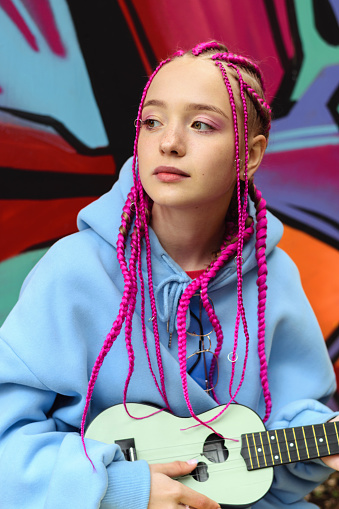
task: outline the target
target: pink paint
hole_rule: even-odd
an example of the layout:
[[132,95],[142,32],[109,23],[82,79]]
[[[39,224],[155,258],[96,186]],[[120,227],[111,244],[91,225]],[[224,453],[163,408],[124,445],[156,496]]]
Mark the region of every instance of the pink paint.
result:
[[0,0],[0,5],[21,33],[24,37],[30,46],[34,51],[39,51],[39,49],[34,36],[19,12],[15,6],[12,2],[12,0]]
[[[35,22],[46,41],[52,52],[60,57],[66,57],[66,50],[61,39],[58,29],[56,25],[54,15],[49,3],[49,0],[40,0],[37,2],[34,0],[21,0],[32,18]],[[31,48],[35,51],[40,51],[35,37],[12,1],[13,0],[0,0],[0,5],[24,37]]]
[[35,0],[21,0],[39,28],[47,43],[55,55],[62,57],[66,57],[66,50],[64,46],[58,29],[56,25],[54,15],[48,0],[39,0],[39,3]]
[[290,60],[293,57],[295,52],[292,35],[291,34],[286,4],[285,2],[281,2],[277,0],[273,0],[275,1],[275,7],[279,24],[280,31],[284,42],[284,46],[287,55]]
[[66,50],[64,46],[58,29],[56,25],[54,15],[48,0],[39,0],[39,3],[35,0],[21,0],[32,17],[53,53],[61,57],[66,57]]
[[152,75],[152,67],[148,59],[137,31],[132,17],[126,4],[125,0],[118,0],[119,5],[127,23],[137,49],[146,71],[148,75]]
[[[169,2],[160,2],[156,0],[132,0],[133,6],[144,29],[148,40],[158,60],[164,58],[176,48],[187,49],[196,45],[198,40],[219,40],[225,42],[229,49],[251,57],[260,62],[260,66],[267,81],[270,85],[265,96],[270,103],[280,85],[284,73],[275,44],[264,0],[243,0],[239,2],[225,2],[225,0],[213,0],[213,8],[206,8],[206,2],[193,0],[186,0],[183,7],[183,0],[173,0]],[[279,20],[284,30],[284,42],[291,40],[288,32],[285,37],[287,19],[285,14],[285,10],[282,6],[279,10]],[[163,24],[164,20],[168,20],[170,30],[158,30]],[[258,27],[260,27],[260,37],[258,37]],[[290,42],[288,49],[290,55]]]

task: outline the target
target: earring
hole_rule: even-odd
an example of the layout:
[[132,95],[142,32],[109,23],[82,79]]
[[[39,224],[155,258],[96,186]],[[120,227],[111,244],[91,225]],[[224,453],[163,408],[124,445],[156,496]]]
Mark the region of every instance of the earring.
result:
[[[241,169],[243,167],[243,163],[242,159],[239,159],[239,168]],[[235,159],[233,165],[235,169],[237,166],[237,160]]]

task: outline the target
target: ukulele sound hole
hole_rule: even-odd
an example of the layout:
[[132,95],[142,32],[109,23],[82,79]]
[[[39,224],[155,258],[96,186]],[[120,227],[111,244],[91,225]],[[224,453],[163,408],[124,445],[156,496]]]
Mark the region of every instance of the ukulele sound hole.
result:
[[203,482],[207,481],[209,477],[207,465],[203,462],[198,462],[197,466],[196,467],[191,473],[192,477],[197,481],[199,482]]
[[226,447],[223,439],[216,434],[212,433],[213,434],[209,435],[205,441],[203,448],[203,455],[210,461],[216,463],[221,463],[226,461],[228,457],[229,453]]

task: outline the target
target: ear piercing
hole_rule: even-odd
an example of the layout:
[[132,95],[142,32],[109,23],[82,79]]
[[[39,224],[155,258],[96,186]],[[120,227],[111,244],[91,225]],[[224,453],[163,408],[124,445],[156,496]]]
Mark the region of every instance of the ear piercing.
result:
[[[243,160],[241,159],[239,159],[239,167],[242,168],[243,166]],[[235,169],[237,165],[237,160],[235,159],[233,165]]]

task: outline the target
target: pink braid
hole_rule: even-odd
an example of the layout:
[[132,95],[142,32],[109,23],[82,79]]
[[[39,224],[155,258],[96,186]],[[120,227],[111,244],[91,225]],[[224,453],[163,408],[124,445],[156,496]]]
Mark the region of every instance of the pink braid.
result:
[[[242,297],[242,252],[244,228],[244,217],[241,199],[240,188],[240,174],[239,137],[236,108],[232,88],[228,77],[223,65],[219,61],[215,61],[216,65],[220,68],[229,96],[232,111],[235,136],[236,163],[237,179],[238,216],[239,217],[238,226],[239,230],[238,235],[237,264],[238,297],[237,304],[237,313],[236,318],[234,340],[233,357],[235,359],[238,342],[240,319],[242,316],[246,339],[246,345],[249,340],[248,334],[246,334],[246,323],[244,320]],[[230,396],[232,397],[232,390],[231,392],[235,371],[234,363],[232,363],[232,371],[229,389]]]
[[[262,99],[258,93],[245,82],[243,82],[244,86],[244,87],[251,97],[254,105],[255,105],[257,110],[261,115],[262,113],[262,108],[265,108],[270,114],[271,112],[271,108],[269,104],[263,99]],[[258,107],[255,103],[259,103]]]
[[138,251],[135,245],[134,239],[132,239],[131,244],[130,276],[132,283],[132,288],[130,296],[130,304],[128,312],[126,317],[125,328],[125,336],[126,348],[128,353],[129,361],[129,368],[127,378],[126,378],[123,396],[123,403],[127,412],[126,402],[129,383],[133,373],[134,369],[134,365],[135,357],[131,339],[132,335],[132,323],[133,315],[135,310],[136,302],[137,289],[136,270],[136,260],[138,255]]
[[267,272],[267,268],[265,252],[266,248],[267,227],[266,208],[266,202],[262,197],[261,193],[253,184],[253,188],[255,195],[255,200],[257,205],[256,257],[258,264],[258,277],[257,281],[258,291],[258,351],[260,362],[260,374],[266,407],[266,413],[264,419],[264,423],[268,420],[272,408],[272,404],[268,381],[268,369],[265,348],[265,318],[266,298],[267,284],[266,286]]
[[[212,263],[210,270],[205,275],[202,280],[201,295],[202,302],[216,333],[217,339],[217,345],[214,353],[218,359],[223,343],[223,335],[220,323],[208,298],[207,291],[208,284],[211,279],[216,276],[217,272],[226,264],[237,251],[238,246],[238,242],[235,242],[225,248],[216,261]],[[252,225],[245,230],[244,239],[245,243],[253,235],[253,229]],[[212,387],[212,381],[216,363],[214,356],[210,368],[209,379]],[[213,397],[219,403],[218,399],[213,389],[212,391]]]
[[[210,429],[215,433],[219,435],[209,424],[222,415],[234,400],[238,393],[242,384],[245,374],[248,351],[246,352],[243,370],[241,380],[235,393],[219,413],[209,420],[204,422],[196,416],[190,403],[187,384],[186,346],[187,342],[186,327],[186,314],[189,306],[190,300],[197,290],[203,283],[206,289],[208,281],[215,276],[218,269],[224,265],[226,259],[236,251],[236,245],[232,245],[227,247],[219,258],[214,263],[211,269],[212,276],[209,275],[209,271],[192,282],[186,289],[180,300],[177,317],[178,329],[178,355],[184,396],[187,405],[192,417],[200,424]],[[207,309],[212,312],[214,316],[209,316],[212,325],[215,330],[220,343],[222,344],[222,332],[219,320],[218,320],[208,299],[206,290],[204,297],[202,295],[203,302]],[[249,227],[248,238],[253,234],[253,228]],[[217,353],[218,356],[222,345]],[[224,257],[224,261],[219,259]],[[214,266],[219,264],[219,267]],[[207,298],[205,299],[205,294]]]
[[[260,374],[266,407],[266,413],[264,419],[264,423],[268,419],[271,411],[272,405],[267,376],[267,361],[265,351],[265,320],[266,292],[267,288],[266,283],[267,273],[267,269],[265,253],[267,232],[266,203],[261,194],[253,185],[256,194],[253,199],[257,204],[257,210],[256,257],[258,264],[258,278],[257,282],[258,288],[258,350],[260,362]],[[238,69],[234,67],[239,77],[241,96],[243,104],[245,120],[245,141],[247,149],[247,106],[244,94],[244,89],[250,90],[255,99],[263,106],[270,110],[269,106],[263,100],[259,101],[260,97],[253,89],[249,89],[243,79]],[[245,168],[245,197],[247,197],[248,189],[247,168]],[[248,161],[248,149],[244,160]]]
[[196,46],[191,50],[193,55],[196,56],[200,55],[203,52],[207,50],[216,49],[214,50],[219,50],[221,49],[221,45],[218,43],[214,41],[210,41],[212,42],[206,42],[199,44]]
[[[240,389],[244,375],[248,356],[249,340],[247,325],[243,303],[242,288],[242,255],[243,249],[245,224],[247,211],[248,179],[247,173],[248,167],[248,119],[247,106],[244,94],[243,80],[239,70],[232,63],[227,65],[234,68],[238,75],[240,84],[240,93],[243,105],[244,121],[245,160],[245,167],[244,171],[245,185],[243,206],[241,205],[240,186],[240,181],[238,186],[239,225],[239,238],[237,256],[238,291],[238,313],[240,312],[246,339],[246,349],[243,374],[238,388],[236,392]],[[230,385],[230,396],[235,372],[235,363],[232,363],[232,375]],[[232,358],[236,355],[236,343],[238,338],[237,334]],[[237,172],[237,178],[240,180],[240,176]]]
[[180,50],[176,51],[174,54],[173,52],[172,58],[183,56],[186,53],[182,50]]
[[[117,318],[113,325],[109,334],[108,334],[94,365],[87,390],[86,401],[81,424],[81,435],[82,441],[86,455],[94,467],[94,466],[87,453],[84,441],[84,428],[90,402],[93,392],[95,383],[99,373],[102,364],[113,343],[119,334],[124,321],[126,317],[130,300],[130,296],[133,291],[133,283],[131,280],[127,267],[125,256],[125,238],[121,231],[118,235],[117,248],[117,255],[125,283],[125,287]],[[130,221],[127,223],[126,219],[129,215],[131,203],[131,198],[134,193],[129,193],[123,211],[121,220],[122,224],[121,229],[126,231],[126,236],[130,228]]]
[[189,306],[190,300],[200,286],[201,282],[201,275],[189,285],[184,292],[180,300],[177,315],[178,337],[178,354],[180,370],[180,373],[182,381],[183,392],[186,403],[192,417],[200,424],[208,428],[213,432],[220,436],[222,436],[217,432],[205,422],[203,421],[194,413],[189,397],[187,382],[187,364],[186,359],[187,351],[186,347],[187,343],[186,320],[186,316]]
[[263,133],[267,139],[271,126],[271,109],[268,103],[261,98],[254,89],[249,86],[244,82],[244,87],[250,98],[256,110],[264,121],[266,127],[263,129]]
[[[132,318],[135,310],[137,290],[137,283],[135,273],[137,254],[137,250],[135,247],[135,234],[132,235],[131,248],[131,255],[129,272],[130,280],[132,284],[131,288],[129,306],[126,314],[125,329],[125,336],[126,344],[129,360],[129,369],[125,385],[123,397],[123,402],[125,406],[127,394],[128,386],[134,367],[134,359],[135,361],[134,351],[131,342],[132,322]],[[126,259],[120,255],[120,243],[118,238],[117,246],[118,258],[122,269],[126,264]],[[132,191],[128,197],[129,201],[133,195]],[[124,227],[124,215],[122,221],[122,227]],[[130,204],[129,210],[131,210],[131,202]],[[123,246],[125,252],[125,242]],[[125,210],[126,204],[125,206],[123,210]],[[127,238],[127,231],[126,236]]]
[[265,86],[263,76],[261,71],[259,67],[255,63],[244,57],[228,52],[223,53],[218,53],[211,56],[212,60],[222,60],[226,62],[231,63],[244,68],[248,69],[254,73],[258,78],[264,93],[265,91]]
[[[138,272],[140,281],[141,307],[141,321],[143,342],[148,362],[149,368],[158,391],[164,400],[167,407],[167,399],[162,392],[160,388],[152,367],[151,362],[148,346],[147,339],[145,320],[145,286],[143,277],[142,272],[141,255],[141,251],[139,248],[138,255]],[[137,243],[140,245],[140,242]],[[158,370],[162,369],[162,367]]]
[[[111,330],[107,336],[105,341],[94,365],[87,389],[86,401],[81,423],[81,438],[85,453],[94,468],[93,464],[87,453],[84,438],[84,430],[86,418],[88,411],[94,388],[94,386],[104,359],[110,350],[113,344],[120,332],[126,316],[127,310],[130,300],[132,282],[129,276],[128,271],[124,270],[125,287],[119,309],[119,313],[113,325]],[[124,237],[120,232],[118,237]]]
[[[265,252],[267,229],[266,211],[265,206],[266,204],[264,200],[262,204],[259,202],[261,206],[257,216],[257,230],[256,255],[258,263],[258,280],[257,282],[259,295],[258,298],[258,350],[260,362],[260,374],[266,406],[266,413],[264,421],[268,419],[270,414],[272,405],[267,376],[267,362],[265,352],[265,319],[266,287],[267,266],[266,263]],[[244,94],[244,90],[250,93],[254,104],[259,103],[261,108],[256,107],[257,110],[262,111],[262,107],[267,108],[270,117],[270,107],[257,93],[244,82],[240,72],[232,62],[227,65],[234,68],[239,77],[240,89],[244,112],[245,153],[245,180],[244,205],[242,211],[244,214],[248,190],[247,167],[248,155],[247,140],[248,136],[247,131],[247,106]],[[242,295],[241,296],[241,312],[246,340],[246,352],[248,352],[248,335],[243,304]],[[238,60],[239,65],[244,65],[244,59],[235,59],[232,54],[228,60],[234,62]],[[263,88],[263,80],[259,69],[255,69],[257,74],[260,78],[261,83]],[[232,387],[234,374],[234,365],[232,365],[232,377],[230,387]],[[239,220],[239,237],[241,238],[240,230],[244,222]],[[261,193],[256,196],[256,200],[261,200]],[[267,132],[271,124],[268,123]],[[241,279],[242,279],[242,274],[239,270]],[[240,281],[238,272],[238,283]],[[238,258],[240,255],[238,248]],[[240,387],[237,388],[236,394]],[[240,250],[242,253],[242,246]],[[235,348],[233,354],[235,354]]]
[[[143,92],[138,112],[136,128],[136,135],[134,144],[133,171],[134,178],[136,182],[136,187],[138,195],[138,205],[136,208],[136,224],[138,232],[138,244],[140,247],[140,215],[145,229],[144,234],[145,234],[149,292],[150,296],[152,313],[152,320],[155,343],[157,360],[161,383],[162,392],[160,391],[165,403],[166,407],[170,410],[165,388],[165,380],[162,363],[160,348],[160,342],[157,321],[157,315],[154,294],[151,265],[151,251],[146,217],[144,203],[144,192],[140,180],[137,181],[136,172],[136,161],[137,147],[140,131],[142,110],[145,98],[150,85],[154,77],[163,66],[172,59],[168,59],[161,62],[151,76]],[[145,305],[144,288],[144,284],[141,266],[141,259],[139,259],[138,268],[139,277],[141,284],[141,302],[142,324],[144,324]],[[158,384],[152,369],[148,352],[146,332],[143,326],[143,338],[150,369],[156,385],[159,391]]]
[[[137,235],[135,230],[133,235],[131,245],[132,253],[131,261],[135,262],[130,264],[130,273],[134,283],[135,283],[135,293],[131,297],[131,304],[126,319],[125,330],[127,331],[125,335],[126,345],[129,357],[129,370],[125,385],[123,397],[123,402],[125,410],[130,417],[136,419],[142,419],[146,417],[138,418],[131,415],[126,405],[128,387],[134,370],[134,353],[131,340],[132,332],[132,321],[135,308],[137,288],[136,273],[136,257],[141,265],[140,252],[137,248],[139,244],[135,239]],[[161,395],[161,391],[152,368],[148,349],[147,340],[144,344],[150,370],[156,386]],[[143,333],[143,338],[146,338],[145,321],[145,311],[143,307],[142,312],[142,317],[141,321]]]
[[[216,334],[217,344],[214,353],[216,357],[213,356],[210,368],[209,377],[209,381],[212,388],[213,386],[213,376],[216,363],[216,358],[218,358],[223,344],[223,334],[220,322],[213,307],[210,302],[207,291],[209,281],[216,276],[217,272],[228,262],[235,253],[238,245],[235,243],[228,244],[227,234],[225,240],[221,248],[220,254],[216,260],[210,264],[208,271],[203,274],[201,286],[201,299],[210,321]],[[220,405],[220,403],[213,387],[211,392],[216,402]]]

